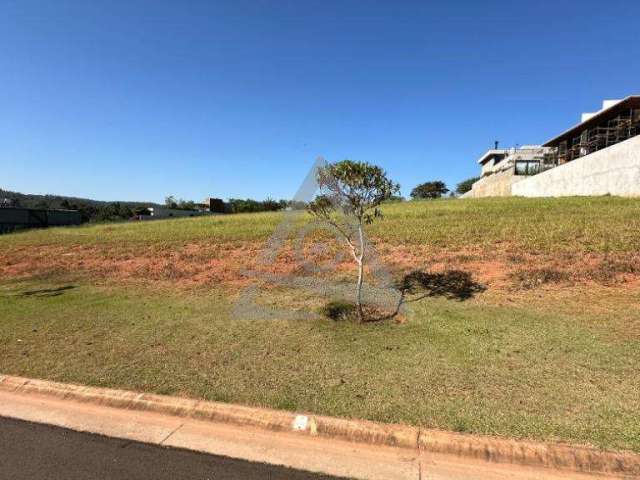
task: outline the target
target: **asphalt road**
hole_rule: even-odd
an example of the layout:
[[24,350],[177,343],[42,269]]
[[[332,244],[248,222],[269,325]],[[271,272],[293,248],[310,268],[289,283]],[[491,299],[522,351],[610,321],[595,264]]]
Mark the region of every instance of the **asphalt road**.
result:
[[72,431],[60,428],[14,420],[0,417],[0,479],[23,480],[229,480],[335,480],[335,478],[277,467],[186,451],[166,448]]

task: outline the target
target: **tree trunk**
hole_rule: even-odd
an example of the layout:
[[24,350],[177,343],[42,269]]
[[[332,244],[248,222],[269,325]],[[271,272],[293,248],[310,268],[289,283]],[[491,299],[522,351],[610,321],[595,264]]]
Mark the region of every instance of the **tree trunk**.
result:
[[362,290],[364,275],[364,241],[362,225],[361,222],[358,226],[360,248],[359,255],[357,259],[358,267],[358,277],[356,291],[356,302],[358,313],[358,317],[359,323],[364,323],[364,315],[362,303]]

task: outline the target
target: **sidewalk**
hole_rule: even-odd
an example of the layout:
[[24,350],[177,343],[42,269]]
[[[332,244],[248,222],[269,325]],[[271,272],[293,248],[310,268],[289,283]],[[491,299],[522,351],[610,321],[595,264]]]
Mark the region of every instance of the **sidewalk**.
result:
[[70,430],[54,426],[0,417],[0,478],[10,480],[246,480],[345,480],[323,474],[296,470],[281,466],[259,463],[182,449],[177,449],[89,433]]
[[[43,394],[43,382],[33,381],[33,390],[8,387],[6,378],[0,378],[0,416],[56,426],[152,444],[226,456],[232,458],[283,466],[340,477],[374,480],[511,480],[572,479],[579,480],[613,478],[626,478],[622,476],[598,476],[546,468],[489,462],[457,455],[450,455],[413,448],[348,441],[343,439],[309,434],[308,425],[302,425],[304,418],[295,418],[292,426],[302,431],[276,431],[255,426],[199,419],[167,413],[110,406],[89,401],[82,401],[69,395]],[[145,396],[131,392],[123,392],[140,399]],[[69,386],[69,388],[86,389],[86,387]],[[183,404],[190,400],[178,399]]]

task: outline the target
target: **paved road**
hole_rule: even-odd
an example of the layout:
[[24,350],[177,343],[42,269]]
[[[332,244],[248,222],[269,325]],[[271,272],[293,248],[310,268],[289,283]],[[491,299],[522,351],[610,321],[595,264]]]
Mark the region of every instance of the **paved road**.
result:
[[0,417],[0,479],[23,480],[324,480],[336,480],[331,477],[215,456],[155,446],[72,431],[54,427],[9,419]]

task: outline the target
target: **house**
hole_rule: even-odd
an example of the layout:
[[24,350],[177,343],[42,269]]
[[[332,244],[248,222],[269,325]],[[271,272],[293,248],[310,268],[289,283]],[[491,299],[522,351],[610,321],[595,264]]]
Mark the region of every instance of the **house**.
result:
[[515,195],[532,197],[586,195],[605,195],[640,196],[640,96],[630,96],[622,100],[604,100],[602,109],[596,112],[582,114],[580,123],[541,145],[532,145],[509,149],[490,149],[478,161],[481,167],[481,177],[464,196],[473,198],[495,196],[508,196]]
[[471,197],[511,196],[512,192],[512,185],[528,176],[536,174],[549,168],[549,149],[538,145],[525,145],[525,146],[507,149],[499,149],[495,148],[488,151],[477,161],[481,168],[481,179],[473,184],[471,192],[464,196]]

